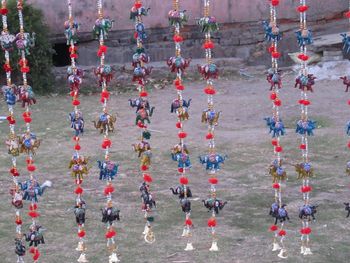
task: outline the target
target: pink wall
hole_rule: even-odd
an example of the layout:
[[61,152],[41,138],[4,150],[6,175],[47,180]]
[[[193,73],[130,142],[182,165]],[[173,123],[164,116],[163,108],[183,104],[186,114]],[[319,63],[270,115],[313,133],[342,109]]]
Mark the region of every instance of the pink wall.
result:
[[[245,22],[258,21],[267,18],[268,12],[267,8],[268,0],[212,0],[212,12],[217,18],[220,23]],[[45,16],[48,23],[54,34],[62,34],[63,28],[63,23],[67,18],[67,9],[66,0],[28,0],[29,3],[33,3],[38,7],[44,10]],[[131,29],[133,25],[129,19],[129,11],[133,1],[131,0],[105,0],[105,15],[117,21],[113,30]],[[309,14],[310,19],[317,19],[331,17],[340,13],[348,8],[348,1],[344,0],[312,0],[308,1],[311,8]],[[151,13],[144,20],[148,27],[168,27],[167,14],[172,5],[172,0],[144,0],[144,5],[151,8]],[[73,0],[75,15],[79,23],[81,23],[81,31],[86,32],[91,31],[96,15],[96,0]],[[202,7],[202,0],[182,0],[181,7],[187,10],[190,17],[190,24],[195,24],[195,19],[201,17]],[[279,16],[288,19],[297,19],[298,16],[294,8],[299,4],[299,0],[281,0],[280,11]]]

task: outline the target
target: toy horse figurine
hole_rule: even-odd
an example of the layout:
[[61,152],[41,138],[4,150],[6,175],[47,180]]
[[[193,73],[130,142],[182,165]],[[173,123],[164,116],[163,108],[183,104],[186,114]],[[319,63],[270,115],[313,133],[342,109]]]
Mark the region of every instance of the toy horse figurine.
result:
[[287,179],[287,174],[285,170],[282,166],[282,161],[280,161],[280,164],[276,158],[271,164],[269,168],[269,174],[271,175],[273,179],[273,183],[276,183],[281,180],[283,181]]
[[20,141],[18,136],[15,135],[17,134],[11,133],[10,133],[7,140],[5,142],[6,145],[8,150],[8,154],[10,154],[15,157],[16,156],[18,156],[20,152]]
[[282,81],[281,74],[281,70],[278,70],[276,73],[274,69],[270,68],[268,71],[266,80],[267,78],[268,83],[270,83],[270,91],[276,88],[282,89]]
[[313,86],[315,83],[315,79],[317,78],[312,75],[314,74],[308,74],[307,76],[303,75],[298,76],[295,81],[295,88],[299,87],[300,90],[305,90],[313,92]]
[[141,157],[142,153],[144,153],[146,151],[151,150],[151,148],[150,144],[146,141],[142,141],[137,144],[133,144],[132,146],[133,146],[134,151],[138,153],[138,157]]
[[312,34],[311,30],[305,29],[303,29],[296,32],[297,40],[299,47],[300,47],[312,44],[313,43]]
[[171,57],[167,60],[167,64],[171,71],[172,72],[176,73],[180,73],[184,72],[186,68],[190,65],[191,59],[185,59],[180,56],[175,56],[177,57]]
[[343,49],[345,53],[349,53],[350,51],[350,36],[346,36],[348,35],[345,33],[341,34],[341,35],[343,38],[342,42],[343,44]]
[[265,40],[269,42],[273,41],[277,41],[277,42],[281,40],[282,38],[282,33],[280,33],[280,30],[278,26],[274,23],[270,23],[266,21],[263,21],[262,23],[265,33]]
[[100,130],[100,133],[106,133],[106,131],[110,132],[114,132],[114,124],[116,121],[116,117],[113,115],[109,114],[106,112],[100,115],[97,121],[93,121],[94,125],[96,129]]
[[204,33],[215,32],[219,30],[219,27],[215,17],[211,16],[212,17],[206,16],[208,17],[203,17],[198,20],[198,25],[202,28],[202,32]]
[[33,244],[35,248],[36,247],[40,244],[45,244],[43,233],[43,230],[41,226],[39,225],[31,225],[29,233],[25,235],[26,241],[29,242],[29,246],[33,246]]
[[22,50],[23,51],[27,54],[25,55],[30,55],[30,48],[35,46],[35,33],[31,33],[33,34],[31,35],[28,33],[23,33],[23,39],[21,33],[18,33],[16,36],[16,45],[20,55]]
[[188,20],[188,19],[185,13],[186,13],[186,10],[181,11],[177,10],[171,10],[168,12],[168,16],[169,24],[172,26],[179,26],[180,28],[184,26],[184,25]]
[[206,123],[212,126],[216,126],[218,125],[218,121],[221,114],[221,111],[217,112],[213,109],[206,109],[208,110],[204,110],[202,114],[202,123]]
[[71,169],[71,173],[72,177],[79,181],[83,180],[85,174],[86,175],[87,175],[89,170],[88,166],[88,162],[89,158],[85,158],[84,156],[80,155],[79,156],[75,154],[74,154],[69,164],[68,168]]
[[148,107],[140,105],[142,106],[137,110],[136,114],[136,118],[135,122],[136,126],[140,121],[143,124],[145,124],[145,122],[150,123],[150,118],[153,114],[154,110],[154,107],[150,108],[152,109],[148,109],[146,108]]
[[313,136],[314,134],[314,132],[313,132],[316,127],[316,122],[312,120],[302,121],[304,120],[300,120],[297,122],[296,133],[303,135]]
[[42,140],[37,139],[36,135],[33,133],[28,132],[24,134],[19,138],[20,152],[21,153],[26,152],[24,153],[30,154],[30,153],[34,155],[36,154],[36,150],[39,148],[41,141]]
[[112,225],[115,220],[120,220],[120,210],[114,208],[109,206],[110,207],[106,207],[102,209],[101,208],[102,214],[102,222],[107,224]]
[[82,112],[78,111],[76,112],[71,112],[69,115],[71,123],[71,128],[73,128],[75,132],[75,136],[79,136],[83,134],[84,132],[84,121],[83,117]]
[[65,33],[64,31],[64,33],[67,40],[67,45],[70,45],[71,43],[76,44],[77,42],[77,31],[79,30],[79,26],[78,22],[74,21],[73,21],[68,20],[64,22]]
[[215,171],[220,170],[221,163],[224,163],[226,156],[222,156],[218,154],[213,153],[203,156],[201,156],[199,157],[200,163],[205,165],[206,166],[206,170],[211,171]]
[[311,221],[311,217],[314,221],[316,220],[315,215],[317,211],[316,208],[317,210],[318,205],[303,205],[299,210],[299,218],[305,220]]
[[107,85],[112,79],[113,77],[113,68],[109,65],[98,66],[94,71],[95,74],[98,78],[99,84],[102,85],[102,83],[106,82]]
[[30,179],[30,180],[23,182],[24,183],[20,182],[18,183],[21,191],[23,191],[23,200],[38,202],[38,196],[42,196],[46,189],[51,187],[52,186],[52,182],[47,180],[41,185],[34,179]]
[[114,21],[106,18],[100,18],[95,21],[95,24],[93,28],[93,34],[96,39],[100,39],[101,34],[102,36],[105,40],[108,36],[109,31],[112,29]]
[[117,174],[119,165],[116,164],[110,161],[97,161],[98,165],[98,167],[100,170],[100,174],[99,179],[102,180],[113,180],[114,178]]
[[138,16],[147,16],[150,9],[151,8],[147,8],[147,9],[144,7],[137,8],[134,6],[133,6],[130,11],[130,19],[135,21]]
[[86,209],[86,205],[85,201],[81,200],[80,201],[79,200],[74,208],[74,214],[76,218],[76,223],[81,226],[85,224],[85,217]]
[[177,186],[174,190],[174,188],[170,188],[170,189],[174,195],[178,195],[179,199],[181,199],[185,198],[186,195],[187,198],[191,198],[192,197],[192,193],[189,187],[186,187],[186,191],[185,192],[185,187],[183,185],[179,185],[181,186]]
[[145,182],[143,182],[140,187],[139,189],[141,193],[142,205],[142,209],[145,211],[149,211],[154,207],[152,206],[156,207],[156,203],[149,189],[149,185]]
[[17,256],[21,257],[25,256],[26,249],[24,244],[23,243],[22,239],[18,238],[15,238],[15,252]]
[[181,153],[173,153],[171,154],[172,158],[173,161],[177,161],[178,163],[178,168],[188,169],[192,167],[190,160],[190,158],[188,154],[184,152],[179,152]]
[[19,100],[22,101],[22,106],[23,108],[31,105],[36,104],[35,94],[34,93],[32,87],[27,85],[28,86],[19,86]]
[[314,176],[314,170],[310,163],[302,163],[295,165],[296,171],[298,175],[298,179],[304,179],[309,178]]
[[275,118],[273,117],[267,117],[263,119],[265,120],[267,125],[269,128],[269,133],[272,133],[272,137],[279,137],[285,135],[285,127],[283,121],[280,119],[279,121],[275,121]]
[[349,80],[347,76],[343,76],[345,77],[341,77],[339,78],[343,80],[343,83],[346,87],[345,92],[348,92],[349,91],[350,83],[350,78]]
[[285,207],[286,207],[286,204],[283,204],[280,208],[279,205],[277,203],[273,203],[271,206],[269,214],[270,215],[274,218],[275,218],[275,223],[273,224],[277,225],[277,223],[279,220],[281,224],[282,223],[289,219],[288,213]]
[[210,198],[206,200],[202,200],[202,201],[204,205],[208,210],[208,212],[214,210],[216,214],[219,214],[219,210],[222,210],[227,203],[228,202],[224,202],[220,199],[216,198]]
[[199,65],[197,66],[198,68],[199,73],[202,74],[202,75],[206,80],[211,79],[217,79],[219,75],[219,70],[216,64],[212,63],[211,64]]

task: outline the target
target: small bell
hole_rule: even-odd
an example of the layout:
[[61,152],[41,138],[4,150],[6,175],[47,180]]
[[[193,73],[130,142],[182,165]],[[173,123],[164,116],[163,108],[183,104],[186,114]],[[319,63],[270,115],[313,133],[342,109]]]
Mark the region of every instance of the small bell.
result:
[[81,241],[79,241],[77,247],[76,246],[76,251],[80,251],[81,252],[85,250],[84,247],[84,243]]
[[280,258],[285,259],[289,256],[287,256],[287,252],[286,249],[282,248],[279,253],[278,256]]
[[77,262],[82,263],[87,263],[88,261],[86,258],[86,257],[85,253],[82,253],[78,259]]
[[276,242],[274,242],[273,245],[272,251],[277,251],[281,249],[280,245]]
[[145,242],[151,244],[153,244],[154,243],[156,239],[155,240],[155,236],[152,230],[149,228],[147,233],[144,237]]
[[215,241],[213,241],[210,249],[208,250],[211,251],[219,251],[219,249],[217,245],[217,242]]
[[305,252],[305,246],[301,246],[300,254],[304,254]]
[[189,231],[187,227],[186,226],[183,230],[183,232],[181,236],[183,237],[187,237],[189,233]]
[[311,255],[314,253],[312,253],[310,248],[309,247],[305,247],[303,255]]
[[109,263],[116,263],[121,261],[119,260],[116,253],[112,253],[109,257]]
[[194,248],[191,242],[187,242],[186,248],[183,250],[187,251],[191,251],[195,249]]

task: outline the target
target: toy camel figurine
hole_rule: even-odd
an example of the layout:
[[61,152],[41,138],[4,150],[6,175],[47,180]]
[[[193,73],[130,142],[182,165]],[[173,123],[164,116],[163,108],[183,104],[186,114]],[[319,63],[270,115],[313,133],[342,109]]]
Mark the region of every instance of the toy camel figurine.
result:
[[104,113],[102,113],[97,120],[98,121],[93,121],[95,128],[100,131],[101,134],[108,132],[114,132],[114,125],[116,122],[116,117],[106,112]]

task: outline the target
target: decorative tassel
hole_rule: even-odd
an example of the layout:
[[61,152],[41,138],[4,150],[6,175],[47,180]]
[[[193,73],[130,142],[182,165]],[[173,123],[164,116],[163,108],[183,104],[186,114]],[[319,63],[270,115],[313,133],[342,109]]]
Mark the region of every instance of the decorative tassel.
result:
[[80,254],[80,255],[77,261],[77,262],[81,263],[85,263],[89,261],[86,259],[86,257],[85,253],[84,253]]
[[215,251],[213,252],[219,251],[218,244],[217,246],[217,241],[212,241],[212,244],[209,250],[210,251]]
[[116,263],[121,261],[119,260],[116,253],[112,253],[109,257],[109,263]]

